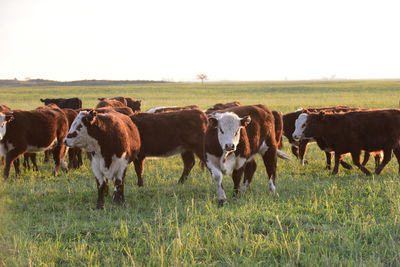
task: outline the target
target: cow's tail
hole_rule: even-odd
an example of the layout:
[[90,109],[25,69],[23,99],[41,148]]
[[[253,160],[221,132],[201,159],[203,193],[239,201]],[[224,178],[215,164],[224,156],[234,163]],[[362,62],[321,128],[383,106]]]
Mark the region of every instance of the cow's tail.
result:
[[281,151],[282,150],[277,150],[277,156],[282,159],[290,161],[294,160],[289,156],[289,155]]

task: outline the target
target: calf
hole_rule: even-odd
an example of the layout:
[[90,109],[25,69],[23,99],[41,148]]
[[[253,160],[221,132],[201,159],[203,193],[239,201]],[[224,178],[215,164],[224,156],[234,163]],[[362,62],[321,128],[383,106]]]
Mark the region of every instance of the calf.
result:
[[60,108],[65,108],[78,109],[82,108],[82,102],[79,98],[75,97],[76,98],[58,98],[52,99],[48,98],[44,99],[40,99],[40,101],[44,103],[46,105],[48,105],[52,103],[57,105]]
[[372,110],[353,112],[341,114],[325,114],[323,111],[318,114],[310,114],[304,113],[300,115],[296,122],[296,128],[293,134],[294,139],[317,137],[322,139],[331,150],[335,152],[335,164],[333,174],[338,174],[340,156],[346,153],[351,153],[353,162],[359,169],[369,176],[370,172],[360,163],[360,154],[362,150],[369,152],[383,150],[384,156],[382,162],[375,171],[376,174],[380,174],[385,165],[390,161],[392,150],[400,163],[400,150],[399,146],[400,136],[400,110],[390,109],[385,110]]
[[98,98],[98,100],[102,101],[106,99],[119,101],[120,102],[126,106],[130,107],[134,112],[137,111],[141,111],[141,105],[142,101],[140,100],[136,100],[130,97],[114,97],[112,98]]
[[187,106],[181,107],[176,106],[164,107],[160,107],[152,108],[146,111],[146,113],[160,113],[171,112],[184,110],[199,109],[201,109],[196,105],[191,105]]
[[[53,175],[56,175],[60,165],[65,147],[62,141],[67,134],[68,130],[68,122],[63,112],[58,108],[47,108],[28,111],[23,111],[17,110],[0,113],[0,153],[6,157],[6,165],[4,171],[4,177],[8,179],[10,167],[10,164],[20,156],[26,152],[35,152],[47,150],[54,147],[53,157],[54,161]],[[16,171],[17,175],[20,173],[19,168]]]
[[117,204],[121,204],[125,201],[124,194],[124,182],[127,166],[137,157],[140,147],[140,139],[138,129],[128,116],[115,112],[110,112],[102,114],[98,114],[94,109],[90,111],[81,111],[72,124],[67,136],[64,141],[67,146],[72,147],[85,148],[92,156],[91,165],[97,184],[98,191],[97,208],[104,209],[104,193],[108,191],[107,179],[113,180],[114,188],[113,199]]
[[206,115],[200,110],[194,109],[192,110],[185,110],[174,112],[160,113],[156,114],[150,113],[140,113],[129,116],[137,126],[140,132],[141,144],[140,152],[137,159],[134,162],[139,186],[143,186],[143,176],[144,161],[146,157],[169,157],[180,153],[184,164],[184,168],[181,176],[178,182],[183,183],[193,167],[195,163],[194,153],[204,162],[204,139],[208,121]]
[[216,185],[218,201],[221,206],[226,202],[225,192],[222,187],[222,182],[223,174],[232,172],[232,176],[234,184],[234,198],[238,194],[241,177],[244,171],[246,162],[251,162],[256,154],[261,154],[270,180],[270,189],[275,195],[276,164],[278,152],[283,157],[288,158],[288,156],[277,149],[277,145],[275,137],[275,128],[274,117],[271,111],[266,107],[260,108],[260,106],[240,106],[223,110],[221,113],[215,113],[209,116],[209,125],[207,129],[205,142],[206,160],[206,165],[210,171]]

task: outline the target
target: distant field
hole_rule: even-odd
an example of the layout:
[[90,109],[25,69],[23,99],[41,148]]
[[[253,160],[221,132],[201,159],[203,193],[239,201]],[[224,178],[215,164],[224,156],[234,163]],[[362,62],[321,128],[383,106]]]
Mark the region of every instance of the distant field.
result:
[[[0,178],[0,265],[8,266],[45,265],[152,265],[216,265],[220,266],[319,265],[400,265],[400,182],[397,162],[391,161],[380,176],[365,177],[358,169],[348,170],[341,168],[338,176],[332,176],[324,167],[324,156],[314,143],[307,152],[308,165],[301,167],[297,161],[289,162],[278,160],[277,197],[268,193],[268,181],[262,162],[257,158],[258,169],[249,190],[237,200],[232,199],[233,182],[230,176],[225,176],[223,182],[229,203],[218,209],[214,183],[208,171],[203,171],[196,165],[184,185],[177,184],[183,167],[179,157],[146,161],[144,176],[144,187],[138,189],[133,166],[128,169],[125,191],[126,207],[116,207],[110,197],[105,198],[105,211],[95,210],[97,191],[88,161],[83,168],[60,174],[56,177],[51,176],[51,164],[43,164],[40,154],[39,173],[24,169],[20,178],[16,178],[13,169],[7,182]],[[400,91],[400,79],[387,81],[265,82],[205,83],[168,83],[108,86],[0,87],[1,103],[16,109],[32,109],[41,105],[40,98],[81,97],[84,107],[95,107],[98,97],[111,96],[129,96],[143,101],[143,110],[158,106],[185,105],[196,104],[204,109],[216,103],[237,100],[244,104],[264,103],[272,109],[287,112],[306,106],[348,105],[362,107],[399,107]],[[290,147],[285,139],[284,151],[290,155]],[[373,169],[372,159],[367,168]]]

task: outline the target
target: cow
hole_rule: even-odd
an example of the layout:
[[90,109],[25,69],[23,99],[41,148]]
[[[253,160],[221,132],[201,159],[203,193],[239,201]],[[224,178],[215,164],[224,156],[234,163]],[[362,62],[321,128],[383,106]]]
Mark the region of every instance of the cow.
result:
[[223,174],[232,173],[232,177],[234,184],[233,196],[236,197],[239,191],[240,180],[245,169],[246,162],[252,162],[255,154],[261,154],[270,180],[270,190],[275,194],[276,190],[275,186],[277,155],[285,159],[289,159],[288,155],[278,150],[275,135],[275,125],[273,113],[266,106],[256,105],[250,105],[248,106],[241,106],[225,109],[220,112],[213,113],[209,118],[209,124],[206,134],[205,146],[206,164],[213,178],[216,188],[218,201],[221,206],[226,202],[226,196],[222,184]]
[[195,105],[188,105],[190,106],[185,106],[181,107],[177,106],[161,107],[152,108],[146,111],[146,113],[160,113],[171,112],[184,110],[199,109],[200,109],[199,106]]
[[204,140],[208,122],[206,115],[201,110],[195,109],[172,112],[160,113],[140,113],[129,116],[139,129],[141,141],[141,146],[139,154],[137,158],[134,162],[136,172],[138,179],[138,186],[143,186],[143,177],[142,179],[145,157],[169,157],[180,153],[185,167],[178,182],[183,183],[189,174],[195,163],[194,153],[204,163]]
[[96,180],[98,191],[98,197],[96,207],[98,209],[104,209],[104,195],[108,190],[107,180],[112,179],[114,187],[113,199],[116,204],[123,204],[125,200],[124,193],[124,183],[127,167],[138,155],[140,148],[140,138],[138,130],[136,126],[128,116],[115,112],[110,112],[102,114],[98,113],[94,110],[88,111],[81,111],[72,124],[64,143],[69,147],[83,148],[92,154],[91,167]]
[[52,99],[48,98],[44,99],[40,99],[41,103],[42,101],[46,106],[52,103],[57,105],[60,108],[65,108],[78,109],[82,108],[82,102],[80,98],[75,97],[73,98],[58,98]]
[[127,107],[127,106],[119,101],[111,99],[103,99],[105,100],[101,100],[96,106],[96,108],[102,108],[106,107],[115,108]]
[[[64,145],[62,141],[68,133],[68,122],[62,110],[58,108],[35,109],[37,110],[25,111],[17,110],[5,112],[0,112],[0,153],[6,157],[6,165],[4,171],[4,177],[8,179],[11,164],[19,157],[26,152],[35,152],[42,151],[54,148],[53,156],[54,160],[53,176],[57,173],[60,165],[63,160]],[[20,175],[19,166],[16,170],[16,174]]]
[[[68,160],[69,158],[68,167],[70,169],[76,169],[83,165],[82,156],[82,152],[81,148],[75,147],[77,148],[69,148],[68,151]],[[66,116],[68,121],[69,129],[71,128],[72,124],[76,117],[77,117],[78,113],[76,110],[67,108],[62,109],[62,110]]]
[[[342,106],[322,107],[318,108],[310,107],[299,109],[297,111],[284,114],[283,117],[283,134],[288,140],[291,145],[291,151],[296,157],[300,159],[300,164],[303,165],[308,162],[304,158],[307,148],[308,142],[316,141],[321,150],[325,151],[326,159],[326,169],[331,169],[331,154],[322,140],[309,139],[305,138],[298,140],[294,140],[292,136],[295,129],[295,122],[299,115],[303,113],[317,113],[323,111],[326,113],[341,113],[362,110],[361,108],[354,108],[347,106],[340,105]],[[347,169],[351,169],[351,165],[347,164],[345,161],[340,160],[341,165]]]
[[232,101],[234,102],[222,103],[218,103],[208,108],[205,112],[206,114],[210,114],[217,111],[222,110],[233,107],[237,106],[241,106],[241,103],[238,101]]
[[119,101],[120,102],[126,106],[130,107],[134,112],[137,111],[141,111],[141,105],[142,101],[140,100],[136,100],[130,97],[123,97],[119,96],[121,97],[103,98],[98,98],[98,100],[102,101],[106,99]]
[[296,121],[296,128],[293,134],[293,139],[308,138],[321,138],[332,151],[335,152],[335,165],[332,174],[337,174],[339,169],[339,161],[343,154],[350,153],[354,164],[363,172],[367,175],[372,174],[360,162],[360,155],[361,151],[372,152],[382,150],[384,155],[383,160],[375,171],[376,174],[380,174],[384,167],[391,160],[392,150],[399,163],[399,172],[400,170],[400,149],[399,145],[400,137],[400,110],[394,109],[386,109],[384,110],[368,110],[338,114],[327,114],[323,112],[316,114],[310,114],[304,113],[300,115]]

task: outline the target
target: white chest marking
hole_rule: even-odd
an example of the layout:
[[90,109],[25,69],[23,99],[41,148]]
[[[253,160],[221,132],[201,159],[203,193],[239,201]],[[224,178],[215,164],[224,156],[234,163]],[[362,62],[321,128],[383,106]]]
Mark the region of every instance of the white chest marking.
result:
[[124,152],[121,157],[122,158],[119,158],[115,155],[112,156],[112,162],[109,168],[106,167],[104,158],[99,153],[95,153],[94,157],[92,159],[91,166],[94,174],[98,180],[100,184],[106,179],[118,179],[122,181],[122,177],[124,172],[128,165],[128,160],[124,157],[126,157],[126,152]]

